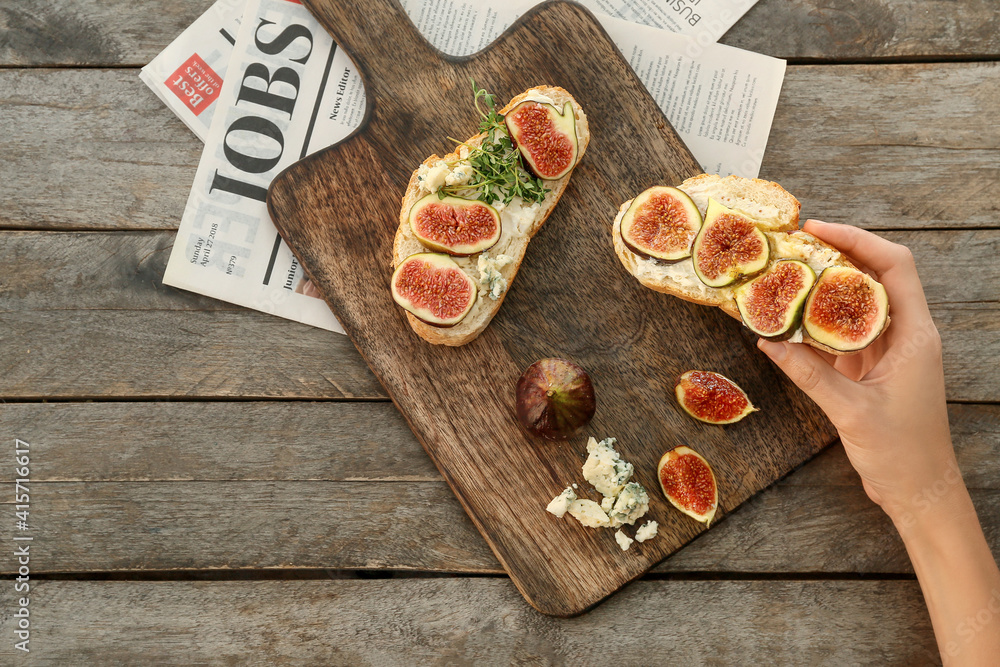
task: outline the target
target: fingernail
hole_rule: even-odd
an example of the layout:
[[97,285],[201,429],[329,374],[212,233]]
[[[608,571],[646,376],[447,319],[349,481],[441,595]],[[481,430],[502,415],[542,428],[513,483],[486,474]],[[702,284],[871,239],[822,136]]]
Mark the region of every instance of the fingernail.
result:
[[759,349],[775,362],[780,362],[787,354],[787,347],[784,343],[768,341],[767,339],[759,338],[757,344]]
[[808,219],[807,222],[808,222],[819,225],[823,225],[828,224],[823,221],[815,219]]

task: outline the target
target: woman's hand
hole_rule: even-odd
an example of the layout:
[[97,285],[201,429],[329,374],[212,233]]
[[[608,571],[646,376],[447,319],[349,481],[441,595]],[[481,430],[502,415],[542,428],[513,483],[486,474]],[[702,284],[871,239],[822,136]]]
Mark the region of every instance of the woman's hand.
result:
[[867,495],[896,520],[946,496],[956,485],[964,490],[951,443],[945,397],[940,337],[931,318],[911,252],[907,248],[855,227],[809,220],[803,230],[838,248],[862,270],[866,270],[884,285],[888,296],[890,322],[884,334],[866,349],[854,355],[834,356],[800,344],[759,341],[759,347],[827,414],[839,432],[848,457],[862,478]]
[[884,334],[863,352],[849,356],[832,356],[800,344],[759,342],[759,347],[824,410],[838,430],[850,461],[861,477],[867,494],[885,510],[900,531],[925,598],[943,660],[946,665],[995,665],[1000,655],[1000,575],[957,465],[948,427],[940,338],[932,321],[911,253],[906,248],[855,227],[806,221],[805,230],[842,251],[860,268],[870,271],[886,287],[892,320]]

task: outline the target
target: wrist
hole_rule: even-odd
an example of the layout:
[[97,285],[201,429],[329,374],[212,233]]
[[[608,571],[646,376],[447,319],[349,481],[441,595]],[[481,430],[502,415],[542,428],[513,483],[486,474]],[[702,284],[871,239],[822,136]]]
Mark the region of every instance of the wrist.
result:
[[940,537],[973,525],[978,531],[979,523],[977,514],[968,491],[960,475],[956,474],[956,478],[952,481],[930,486],[915,493],[908,501],[884,508],[905,543],[909,546],[911,542],[924,542],[933,537]]

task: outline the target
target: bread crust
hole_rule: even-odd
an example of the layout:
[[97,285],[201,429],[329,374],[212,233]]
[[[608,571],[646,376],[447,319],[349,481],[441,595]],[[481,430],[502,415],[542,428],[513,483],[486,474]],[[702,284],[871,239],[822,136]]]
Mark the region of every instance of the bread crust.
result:
[[[776,183],[759,179],[702,174],[686,180],[677,187],[693,198],[703,216],[710,197],[757,220],[769,243],[771,251],[767,270],[779,259],[798,259],[809,264],[818,275],[823,269],[832,266],[856,268],[839,250],[815,237],[798,229],[800,202]],[[612,224],[612,239],[616,254],[626,270],[644,286],[697,304],[718,307],[729,315],[743,322],[733,296],[736,284],[722,288],[710,288],[697,279],[690,257],[672,265],[638,256],[627,247],[621,237],[621,221],[632,200],[622,204]],[[810,338],[800,324],[801,342],[838,356],[852,353],[835,350]],[[768,202],[767,220],[761,222],[757,215],[765,213],[764,202]],[[754,201],[763,203],[754,210]]]
[[[496,314],[510,289],[522,262],[528,244],[547,219],[564,192],[575,168],[583,158],[590,136],[586,114],[569,92],[558,86],[539,85],[531,88],[514,97],[498,113],[505,114],[526,99],[540,95],[547,97],[561,106],[567,101],[571,102],[575,113],[578,145],[578,158],[573,168],[562,178],[545,182],[549,192],[526,228],[514,235],[505,230],[498,245],[505,245],[503,252],[515,260],[499,270],[509,287],[495,300],[481,288],[474,309],[458,324],[452,327],[437,327],[423,322],[407,311],[406,318],[414,332],[429,343],[440,345],[459,346],[469,343],[482,333]],[[415,240],[409,225],[409,212],[415,202],[429,192],[420,185],[418,178],[420,166],[431,166],[442,160],[450,162],[461,158],[458,150],[441,157],[433,154],[414,170],[402,199],[397,231],[394,238],[392,266],[396,267],[402,260],[418,251],[429,252]],[[479,273],[475,265],[480,252],[467,258],[452,258],[479,284]],[[464,142],[472,146],[480,146],[486,134],[478,134]],[[486,251],[495,257],[494,248]]]

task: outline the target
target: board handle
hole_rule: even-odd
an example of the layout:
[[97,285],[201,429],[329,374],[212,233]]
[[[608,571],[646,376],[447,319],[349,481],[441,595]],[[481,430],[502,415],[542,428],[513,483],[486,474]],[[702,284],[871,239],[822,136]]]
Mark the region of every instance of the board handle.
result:
[[380,81],[390,80],[435,59],[436,51],[419,32],[398,0],[301,0],[328,31],[338,45],[346,51],[365,83],[366,91],[370,96]]

